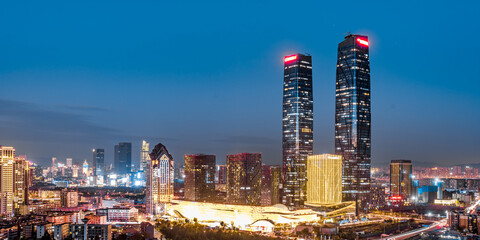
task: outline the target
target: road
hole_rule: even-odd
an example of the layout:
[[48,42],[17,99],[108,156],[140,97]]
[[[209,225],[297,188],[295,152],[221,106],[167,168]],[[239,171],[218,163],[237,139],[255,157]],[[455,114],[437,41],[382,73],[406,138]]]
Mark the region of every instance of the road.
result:
[[422,233],[431,231],[436,229],[437,227],[445,224],[445,220],[441,220],[433,223],[428,227],[424,227],[419,229],[417,229],[403,233],[396,235],[387,237],[384,239],[391,240],[401,240],[410,238],[418,235]]

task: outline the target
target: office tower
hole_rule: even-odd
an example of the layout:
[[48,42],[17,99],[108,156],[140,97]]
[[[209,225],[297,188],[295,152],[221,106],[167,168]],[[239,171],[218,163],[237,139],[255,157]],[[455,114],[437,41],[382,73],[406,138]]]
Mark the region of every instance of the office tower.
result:
[[261,205],[271,205],[272,200],[271,197],[271,189],[272,184],[271,177],[271,167],[267,165],[262,165],[262,170],[261,189]]
[[328,205],[342,203],[342,156],[330,154],[322,154],[320,155],[313,155],[308,157],[307,162],[307,167],[308,171],[307,176],[307,205]]
[[87,160],[85,160],[83,164],[83,174],[88,177],[89,175],[89,166]]
[[72,177],[74,178],[78,178],[79,176],[79,166],[77,165],[73,165],[72,170]]
[[117,145],[115,145],[114,152],[115,173],[122,175],[125,174],[129,174],[131,171],[131,153],[132,147],[131,143],[123,142],[122,142]]
[[13,179],[14,197],[14,209],[16,214],[22,214],[26,213],[25,205],[29,204],[28,203],[28,190],[30,183],[30,170],[28,161],[26,160],[26,156],[19,156],[15,158],[14,165],[13,169],[14,169]]
[[310,55],[297,54],[284,57],[283,107],[282,130],[283,136],[282,140],[283,158],[284,185],[282,202],[290,208],[296,208],[302,206],[305,200],[306,182],[306,162],[307,156],[313,154],[313,99],[312,76],[312,60]]
[[280,190],[282,169],[281,166],[274,166],[262,165],[262,176],[261,205],[273,205],[281,203],[281,194]]
[[93,172],[94,177],[94,181],[96,181],[96,184],[101,185],[104,183],[105,175],[104,153],[104,149],[93,149],[93,168],[94,174]]
[[218,165],[216,166],[216,170],[215,183],[218,184],[226,184],[227,178],[227,171],[226,165]]
[[147,160],[148,162],[150,148],[149,147],[149,143],[144,140],[142,142],[142,146],[140,152],[140,171],[145,171],[147,164]]
[[147,163],[147,169],[146,174],[147,178],[146,187],[146,210],[148,215],[157,215],[162,214],[165,210],[165,203],[169,202],[173,198],[174,188],[173,190],[174,178],[174,163],[173,158],[163,144],[159,143],[155,147],[150,154],[150,157]]
[[390,193],[391,197],[400,197],[404,201],[410,201],[412,194],[412,189],[413,185],[412,178],[412,165],[411,160],[391,160],[390,167]]
[[372,183],[371,186],[371,208],[378,209],[380,209],[386,206],[387,206],[387,201],[388,197],[385,191],[386,187],[382,184],[380,183]]
[[67,168],[71,168],[72,167],[72,163],[73,159],[71,158],[66,158],[66,166]]
[[51,170],[52,174],[52,177],[54,177],[57,175],[55,174],[57,169],[56,170],[56,166],[55,161],[56,163],[56,159],[54,156],[52,159],[52,166]]
[[343,42],[338,45],[338,52],[336,76],[335,131],[335,153],[343,157],[343,201],[356,201],[357,211],[366,212],[368,209],[370,190],[371,130],[370,95],[370,78],[369,55],[369,45],[367,36],[355,35],[348,35]]
[[259,205],[261,204],[261,168],[262,164],[261,159],[261,153],[240,153],[242,154],[227,155],[227,194],[226,199],[227,203],[234,204]]
[[272,187],[271,194],[271,205],[273,205],[281,203],[281,196],[282,176],[282,166],[278,166],[274,165],[276,166],[270,166],[271,178],[271,189]]
[[184,195],[186,200],[193,201],[205,201],[210,202],[215,201],[215,171],[216,155],[211,155],[198,154],[194,155],[185,155],[184,159],[185,161],[185,166]]
[[14,212],[14,186],[13,181],[15,153],[15,149],[13,147],[1,146],[0,144],[0,181],[1,179],[0,188],[0,213],[3,214],[9,215],[11,216]]

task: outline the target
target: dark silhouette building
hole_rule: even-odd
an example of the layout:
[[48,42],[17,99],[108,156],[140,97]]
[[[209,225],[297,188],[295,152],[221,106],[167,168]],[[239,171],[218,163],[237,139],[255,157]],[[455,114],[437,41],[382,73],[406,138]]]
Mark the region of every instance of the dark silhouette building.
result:
[[282,203],[291,208],[295,208],[303,206],[306,196],[306,166],[307,156],[313,154],[313,99],[312,76],[312,59],[310,55],[297,54],[284,57],[283,109],[282,128],[283,174],[284,174]]
[[93,149],[93,165],[94,169],[93,173],[96,178],[97,176],[97,178],[101,176],[103,179],[105,170],[104,157],[104,149]]
[[185,155],[185,165],[184,194],[185,200],[196,201],[204,201],[208,202],[215,201],[215,178],[216,156],[212,155],[197,154],[195,155]]
[[127,174],[131,172],[132,147],[131,143],[123,142],[122,142],[117,145],[115,145],[114,154],[115,173],[120,174]]
[[369,54],[369,44],[367,36],[356,35],[352,35],[345,36],[345,40],[338,45],[338,52],[336,76],[335,131],[335,154],[343,156],[343,178],[342,182],[343,190],[342,196],[344,201],[356,201],[358,210],[363,212],[368,211],[370,192],[370,172],[371,150],[371,118],[370,95],[370,77]]
[[261,153],[240,153],[242,154],[227,155],[227,195],[226,199],[227,203],[234,204],[261,205],[261,194],[262,168]]

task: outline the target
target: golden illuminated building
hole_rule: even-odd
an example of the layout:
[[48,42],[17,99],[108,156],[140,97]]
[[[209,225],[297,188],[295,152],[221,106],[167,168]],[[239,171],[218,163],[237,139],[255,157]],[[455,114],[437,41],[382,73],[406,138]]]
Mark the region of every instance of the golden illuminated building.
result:
[[150,154],[150,158],[148,158],[146,173],[147,178],[146,187],[146,208],[147,214],[154,215],[158,215],[164,213],[165,209],[165,203],[170,202],[173,198],[174,191],[173,187],[174,179],[174,165],[173,158],[163,144],[159,143],[155,147]]
[[25,156],[20,156],[15,158],[14,165],[14,173],[13,177],[14,191],[14,208],[17,213],[22,214],[26,213],[24,208],[28,203],[28,188],[30,184],[30,171],[29,164]]
[[324,205],[337,204],[342,202],[342,156],[330,154],[323,154],[321,155],[312,155],[307,157],[307,205]]
[[265,206],[259,206],[237,205],[231,204],[198,202],[179,200],[172,200],[169,206],[168,211],[169,215],[175,218],[184,218],[192,220],[196,219],[202,223],[215,225],[217,222],[217,226],[222,222],[233,225],[242,229],[246,229],[260,221],[268,221],[274,224],[295,224],[309,222],[317,222],[324,218],[348,214],[353,214],[355,211],[355,204],[352,202],[342,203],[334,206],[335,210],[327,211],[323,210],[319,211],[309,208],[294,210],[290,210],[287,206],[280,204]]
[[1,179],[0,188],[0,208],[1,214],[12,215],[14,210],[13,199],[14,201],[14,192],[13,175],[14,169],[15,149],[12,147],[0,146],[0,181]]
[[400,197],[404,200],[409,200],[411,196],[412,192],[412,165],[411,160],[392,160],[390,164],[390,192],[391,196]]

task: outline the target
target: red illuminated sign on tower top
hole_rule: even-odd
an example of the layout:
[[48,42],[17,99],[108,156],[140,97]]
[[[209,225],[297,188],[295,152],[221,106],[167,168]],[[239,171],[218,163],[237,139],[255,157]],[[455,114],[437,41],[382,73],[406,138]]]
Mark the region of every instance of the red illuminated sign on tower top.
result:
[[284,62],[287,63],[292,61],[297,60],[297,55],[290,55],[292,56],[287,56],[284,58]]
[[368,40],[360,38],[357,38],[356,41],[361,45],[365,46],[369,46],[369,44]]

